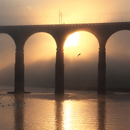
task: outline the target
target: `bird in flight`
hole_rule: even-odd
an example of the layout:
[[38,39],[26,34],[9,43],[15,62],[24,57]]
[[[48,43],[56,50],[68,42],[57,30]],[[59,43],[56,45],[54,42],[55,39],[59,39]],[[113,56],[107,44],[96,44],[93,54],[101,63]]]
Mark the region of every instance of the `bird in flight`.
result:
[[77,57],[81,55],[81,54],[80,52],[77,56]]

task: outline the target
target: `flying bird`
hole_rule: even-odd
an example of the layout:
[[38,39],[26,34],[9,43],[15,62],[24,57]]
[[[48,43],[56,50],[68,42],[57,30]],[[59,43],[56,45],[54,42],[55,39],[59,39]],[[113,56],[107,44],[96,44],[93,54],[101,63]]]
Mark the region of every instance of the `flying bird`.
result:
[[80,53],[77,55],[77,57],[82,54]]

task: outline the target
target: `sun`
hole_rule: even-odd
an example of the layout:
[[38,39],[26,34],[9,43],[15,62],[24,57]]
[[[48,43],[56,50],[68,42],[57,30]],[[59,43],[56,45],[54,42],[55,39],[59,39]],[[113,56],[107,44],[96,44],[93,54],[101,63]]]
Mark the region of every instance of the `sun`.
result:
[[72,34],[67,38],[67,41],[66,39],[65,43],[64,47],[66,48],[70,47],[74,47],[78,45],[79,39],[79,33],[77,32]]
[[[98,41],[95,36],[92,36],[94,35],[88,32],[83,31],[80,31],[76,32],[70,35],[65,42],[64,49],[65,58],[66,57],[70,59],[70,60],[74,58],[76,58],[76,60],[78,59],[83,60],[84,58],[90,60],[91,60],[91,59],[96,52],[96,56],[97,54],[99,46]],[[94,48],[97,48],[97,51],[95,52]],[[79,56],[79,54],[80,54],[82,55]],[[77,57],[78,55],[78,58]]]

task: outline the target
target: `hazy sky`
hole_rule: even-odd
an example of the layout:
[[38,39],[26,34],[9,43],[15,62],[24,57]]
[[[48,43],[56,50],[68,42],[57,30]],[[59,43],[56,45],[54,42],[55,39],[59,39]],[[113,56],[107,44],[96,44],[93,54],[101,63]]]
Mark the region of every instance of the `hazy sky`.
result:
[[[130,0],[66,0],[0,0],[0,25],[15,25],[38,24],[59,24],[59,9],[62,14],[62,20],[64,24],[73,23],[111,22],[123,22],[130,21]],[[72,87],[77,86],[94,86],[97,80],[98,53],[98,48],[99,48],[97,40],[93,35],[87,32],[80,32],[77,39],[78,43],[77,46],[66,47],[64,48],[65,58],[65,70],[66,80],[65,84]],[[25,80],[28,85],[36,84],[31,80],[36,78],[38,86],[43,85],[48,81],[54,85],[54,77],[56,46],[54,39],[48,34],[42,33],[37,33],[32,36],[27,40],[24,48],[25,60],[26,79]],[[129,54],[130,32],[128,31],[121,31],[111,36],[108,40],[106,48],[107,64],[107,74],[110,87],[112,82],[115,82],[114,86],[118,81],[124,77],[128,82],[130,70],[129,67],[130,52]],[[15,56],[15,46],[14,42],[11,37],[6,34],[0,34],[0,60],[1,64],[0,69],[0,84],[12,84],[13,80],[14,73],[12,70],[14,66]],[[80,57],[76,58],[78,53],[82,53]],[[77,36],[69,41],[72,43]],[[50,53],[48,55],[48,49]],[[49,83],[47,86],[51,86]]]
[[128,21],[130,20],[129,15],[130,17],[130,10],[129,5],[130,7],[130,1],[128,0],[100,0],[99,1],[95,0],[0,0],[0,23],[1,25],[8,24],[8,25],[13,24],[55,24],[59,23],[59,9],[62,13],[63,17],[63,22],[68,23],[97,22],[102,22],[121,21]]

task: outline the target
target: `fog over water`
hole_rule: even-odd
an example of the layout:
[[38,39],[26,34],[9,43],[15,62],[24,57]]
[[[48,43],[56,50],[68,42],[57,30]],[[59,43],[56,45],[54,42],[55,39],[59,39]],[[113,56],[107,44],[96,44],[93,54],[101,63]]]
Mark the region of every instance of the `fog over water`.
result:
[[[43,129],[52,130],[123,130],[129,130],[130,126],[130,93],[126,92],[109,92],[105,95],[98,95],[96,91],[83,91],[97,88],[99,43],[95,36],[91,33],[80,30],[75,37],[70,40],[71,45],[74,41],[78,42],[77,46],[64,46],[64,59],[65,95],[57,95],[54,93],[55,81],[56,45],[55,41],[51,35],[46,33],[40,32],[29,37],[25,43],[24,50],[25,83],[25,91],[31,92],[31,94],[8,94],[6,93],[14,90],[15,47],[14,40],[8,35],[0,32],[0,117],[0,130],[39,130]],[[62,24],[89,23],[130,22],[130,0],[99,0],[101,1],[93,0],[0,0],[0,26],[9,25],[24,25],[59,24],[59,10],[62,15]],[[117,91],[122,90],[130,90],[130,50],[129,52],[130,44],[130,30],[123,30],[113,34],[108,40],[106,44],[106,85],[108,90],[113,89]],[[77,55],[81,53],[78,57]],[[74,90],[67,90],[72,89]]]
[[[111,0],[107,1],[101,0],[100,2],[95,0],[69,1],[71,0],[61,1],[58,0],[54,1],[50,0],[38,1],[34,0],[30,1],[22,0],[17,1],[15,0],[5,0],[0,2],[0,25],[26,25],[30,24],[34,25],[41,24],[59,24],[59,9],[62,14],[62,24],[77,23],[84,23],[119,22],[125,22],[130,21],[130,15],[129,0],[120,0],[120,2],[116,0],[115,1]],[[25,65],[25,86],[46,87],[54,87],[55,77],[55,64],[56,48],[56,44],[54,40],[49,34],[42,33],[38,33],[33,35],[26,41],[24,49]],[[82,88],[97,87],[97,77],[98,59],[98,55],[99,47],[97,39],[91,34],[91,36],[86,33],[80,35],[83,39],[78,43],[82,45],[82,50],[76,49],[75,53],[70,52],[75,48],[71,48],[69,53],[64,49],[65,76],[65,87],[72,88]],[[129,50],[130,44],[130,32],[127,30],[117,32],[110,37],[107,42],[106,47],[106,54],[107,76],[107,88],[112,87],[125,88],[129,88],[130,84],[129,78],[130,74],[129,62],[130,56]],[[15,53],[15,44],[13,40],[9,35],[5,34],[0,34],[0,85],[5,86],[14,86],[14,75]],[[78,57],[76,55],[80,53],[82,54]],[[85,39],[87,36],[88,40]]]
[[130,99],[130,93],[113,93],[105,95],[99,95],[95,92],[77,91],[68,90],[64,95],[54,95],[53,89],[49,89],[33,88],[31,94],[25,94],[21,95],[9,94],[5,93],[11,89],[3,88],[0,94],[0,116],[1,114],[0,123],[0,129],[5,130],[37,130],[41,129],[54,130],[87,130],[129,130],[130,126],[129,119],[130,121],[130,111],[129,113],[130,105],[129,101]]
[[[55,65],[56,45],[54,40],[50,35],[46,34],[39,33],[34,35],[29,38],[25,44],[24,50],[25,58],[25,87],[31,86],[36,87],[54,87],[55,79]],[[64,47],[64,53],[65,75],[65,88],[72,88],[76,89],[78,88],[82,89],[95,88],[97,87],[97,80],[98,58],[98,42],[95,37],[92,36],[93,41],[90,40],[90,44],[85,40],[78,43],[83,45],[83,49],[79,49],[79,51],[70,53],[68,56]],[[130,62],[130,55],[129,51],[130,43],[130,31],[119,31],[111,36],[108,40],[106,44],[106,54],[107,76],[107,88],[129,88],[130,84],[129,78],[130,74],[130,70],[129,66]],[[14,74],[15,52],[15,45],[13,40],[9,36],[4,34],[0,34],[0,43],[2,46],[0,54],[1,55],[0,59],[1,63],[0,76],[0,85],[5,86],[13,86],[14,82]],[[91,47],[92,51],[87,51],[87,48]],[[78,52],[81,52],[81,56],[77,57]],[[84,32],[86,36],[89,34]],[[41,38],[41,41],[38,39]]]

